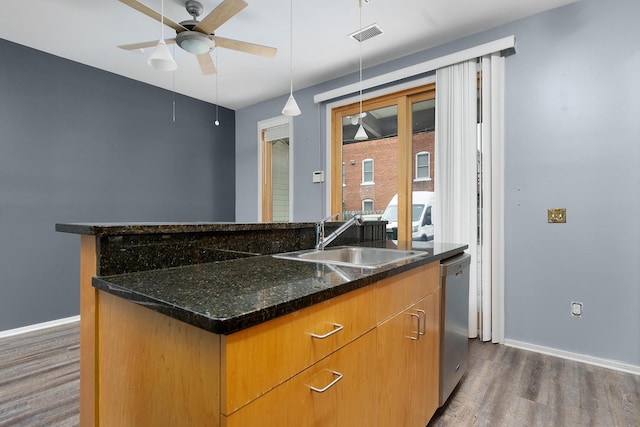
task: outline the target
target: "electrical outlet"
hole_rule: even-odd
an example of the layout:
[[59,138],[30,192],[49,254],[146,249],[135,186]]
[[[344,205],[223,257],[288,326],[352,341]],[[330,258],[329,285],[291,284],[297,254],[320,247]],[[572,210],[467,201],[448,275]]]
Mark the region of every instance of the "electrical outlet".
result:
[[572,303],[571,301],[571,314],[575,317],[580,317],[582,314],[583,309],[583,305],[581,302],[577,302],[573,301]]

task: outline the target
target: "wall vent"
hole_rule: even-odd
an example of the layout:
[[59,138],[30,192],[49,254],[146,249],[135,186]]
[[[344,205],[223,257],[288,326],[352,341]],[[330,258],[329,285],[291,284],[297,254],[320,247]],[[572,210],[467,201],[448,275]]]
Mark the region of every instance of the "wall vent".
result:
[[373,24],[369,26],[355,32],[348,36],[359,42],[363,42],[379,35],[383,34],[383,30],[381,28],[378,24]]

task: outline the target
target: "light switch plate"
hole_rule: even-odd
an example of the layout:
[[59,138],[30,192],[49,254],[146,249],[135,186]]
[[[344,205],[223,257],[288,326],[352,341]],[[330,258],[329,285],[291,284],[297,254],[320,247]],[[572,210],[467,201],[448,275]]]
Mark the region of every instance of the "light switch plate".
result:
[[566,208],[551,208],[549,209],[548,210],[548,223],[566,223]]

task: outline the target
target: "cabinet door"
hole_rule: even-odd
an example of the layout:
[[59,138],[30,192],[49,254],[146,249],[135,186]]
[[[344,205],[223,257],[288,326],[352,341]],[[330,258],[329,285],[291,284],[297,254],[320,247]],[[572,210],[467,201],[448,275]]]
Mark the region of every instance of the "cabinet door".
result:
[[414,381],[413,374],[417,363],[418,333],[418,318],[412,314],[412,307],[390,318],[377,327],[377,349],[378,353],[377,368],[377,390],[378,426],[400,426],[411,427],[416,425],[414,421],[415,417],[413,411],[417,410],[413,405]]
[[416,347],[418,361],[414,378],[415,393],[412,395],[416,418],[415,425],[424,427],[433,415],[438,406],[439,396],[439,309],[439,291],[436,291],[418,302],[413,308],[421,317],[421,335]]
[[97,422],[100,427],[161,426],[219,426],[219,380],[220,336],[208,332],[99,290],[97,299],[100,316],[99,328],[96,333],[96,342],[100,343],[97,355],[97,408],[99,412]]
[[[376,332],[372,330],[334,353],[316,363],[297,375],[229,416],[222,416],[222,427],[233,427],[262,426],[269,427],[338,427],[371,426],[375,425],[375,375],[372,374],[376,365]],[[321,391],[312,391],[312,387]]]
[[438,321],[439,317],[437,299],[440,292],[436,291],[417,302],[402,312],[377,327],[377,347],[378,351],[377,372],[377,388],[378,426],[424,427],[437,408],[438,398]]

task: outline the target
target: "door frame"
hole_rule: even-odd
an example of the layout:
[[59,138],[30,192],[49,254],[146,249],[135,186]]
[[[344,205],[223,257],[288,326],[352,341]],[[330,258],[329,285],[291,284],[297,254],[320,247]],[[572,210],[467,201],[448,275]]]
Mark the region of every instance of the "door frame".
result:
[[[428,81],[415,81],[408,87],[391,87],[383,93],[372,93],[366,98],[367,110],[379,108],[390,105],[398,105],[398,117],[404,117],[404,121],[398,123],[398,186],[397,190],[398,198],[398,224],[404,224],[398,230],[398,241],[411,241],[411,196],[413,178],[412,173],[412,157],[411,142],[412,126],[411,115],[413,102],[431,98],[435,93],[435,77]],[[338,206],[342,205],[341,192],[333,191],[337,186],[331,184],[341,182],[342,168],[334,168],[333,164],[342,164],[342,126],[332,126],[338,122],[342,123],[342,116],[357,113],[359,108],[358,98],[354,101],[348,102],[354,98],[343,101],[340,105],[336,104],[327,104],[327,164],[329,181],[326,185],[329,215],[338,212]]]
[[293,218],[294,170],[294,155],[293,118],[282,115],[275,117],[258,121],[257,126],[257,190],[257,222],[263,222],[263,185],[265,177],[264,162],[268,159],[265,159],[263,147],[263,136],[266,129],[287,124],[289,128],[289,205],[289,221],[292,222]]

